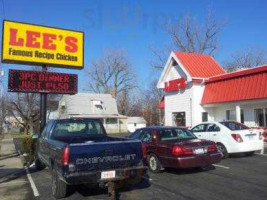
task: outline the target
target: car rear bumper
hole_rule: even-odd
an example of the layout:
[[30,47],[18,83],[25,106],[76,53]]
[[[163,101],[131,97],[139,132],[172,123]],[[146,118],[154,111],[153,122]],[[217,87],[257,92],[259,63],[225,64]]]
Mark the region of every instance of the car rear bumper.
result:
[[220,153],[215,153],[211,154],[197,155],[185,157],[171,158],[169,158],[168,167],[177,168],[190,168],[199,167],[203,167],[208,165],[217,163],[221,161],[222,157]]
[[249,142],[239,143],[235,145],[233,145],[229,148],[228,153],[241,153],[245,152],[258,151],[263,149],[264,145],[263,141],[261,140],[257,141]]
[[101,172],[103,171],[87,172],[78,172],[67,174],[63,176],[61,176],[61,179],[68,184],[72,185],[77,184],[92,184],[106,182],[116,181],[129,179],[136,178],[144,176],[147,172],[147,167],[143,166],[139,167],[137,167],[121,169],[116,169],[102,170],[105,171],[110,171],[114,170],[116,175],[115,178],[107,179],[101,179]]

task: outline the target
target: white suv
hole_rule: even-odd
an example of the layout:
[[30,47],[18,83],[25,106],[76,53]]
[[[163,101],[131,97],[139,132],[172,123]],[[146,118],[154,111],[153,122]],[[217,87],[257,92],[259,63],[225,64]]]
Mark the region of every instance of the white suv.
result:
[[252,155],[256,151],[263,149],[263,138],[261,134],[257,131],[251,129],[243,124],[233,121],[224,121],[220,122],[204,122],[198,125],[190,130],[200,139],[204,139],[213,141],[217,143],[218,149],[222,153],[223,158],[227,158],[230,153],[246,153],[246,155]]

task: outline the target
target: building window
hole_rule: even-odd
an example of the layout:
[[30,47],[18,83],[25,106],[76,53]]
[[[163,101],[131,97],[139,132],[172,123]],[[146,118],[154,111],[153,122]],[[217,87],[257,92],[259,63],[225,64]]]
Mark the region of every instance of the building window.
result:
[[208,112],[202,112],[202,122],[207,122],[208,120]]
[[[264,126],[264,109],[255,109],[255,121],[256,125],[262,127],[260,126]],[[265,114],[266,116],[266,113]]]
[[241,109],[241,114],[240,119],[241,117],[241,123],[245,124],[244,123],[244,111],[245,110]]
[[173,115],[174,125],[179,126],[186,126],[186,113],[184,112],[176,112],[178,113],[173,113]]
[[235,121],[236,119],[236,111],[234,110],[226,110],[226,120],[231,120]]

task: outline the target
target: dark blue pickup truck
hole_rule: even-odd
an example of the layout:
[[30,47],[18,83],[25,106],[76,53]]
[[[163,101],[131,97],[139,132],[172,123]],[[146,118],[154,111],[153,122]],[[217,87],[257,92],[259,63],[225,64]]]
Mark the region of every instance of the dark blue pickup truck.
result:
[[43,131],[38,137],[35,147],[36,156],[35,161],[36,168],[40,170],[46,166],[52,171],[52,191],[55,198],[62,198],[66,196],[68,185],[79,184],[93,184],[110,185],[111,196],[117,185],[130,181],[135,182],[141,179],[146,173],[147,169],[144,164],[144,149],[140,141],[130,140],[119,138],[109,137],[106,133],[101,121],[97,119],[92,119],[78,118],[76,119],[62,119],[49,121]]

